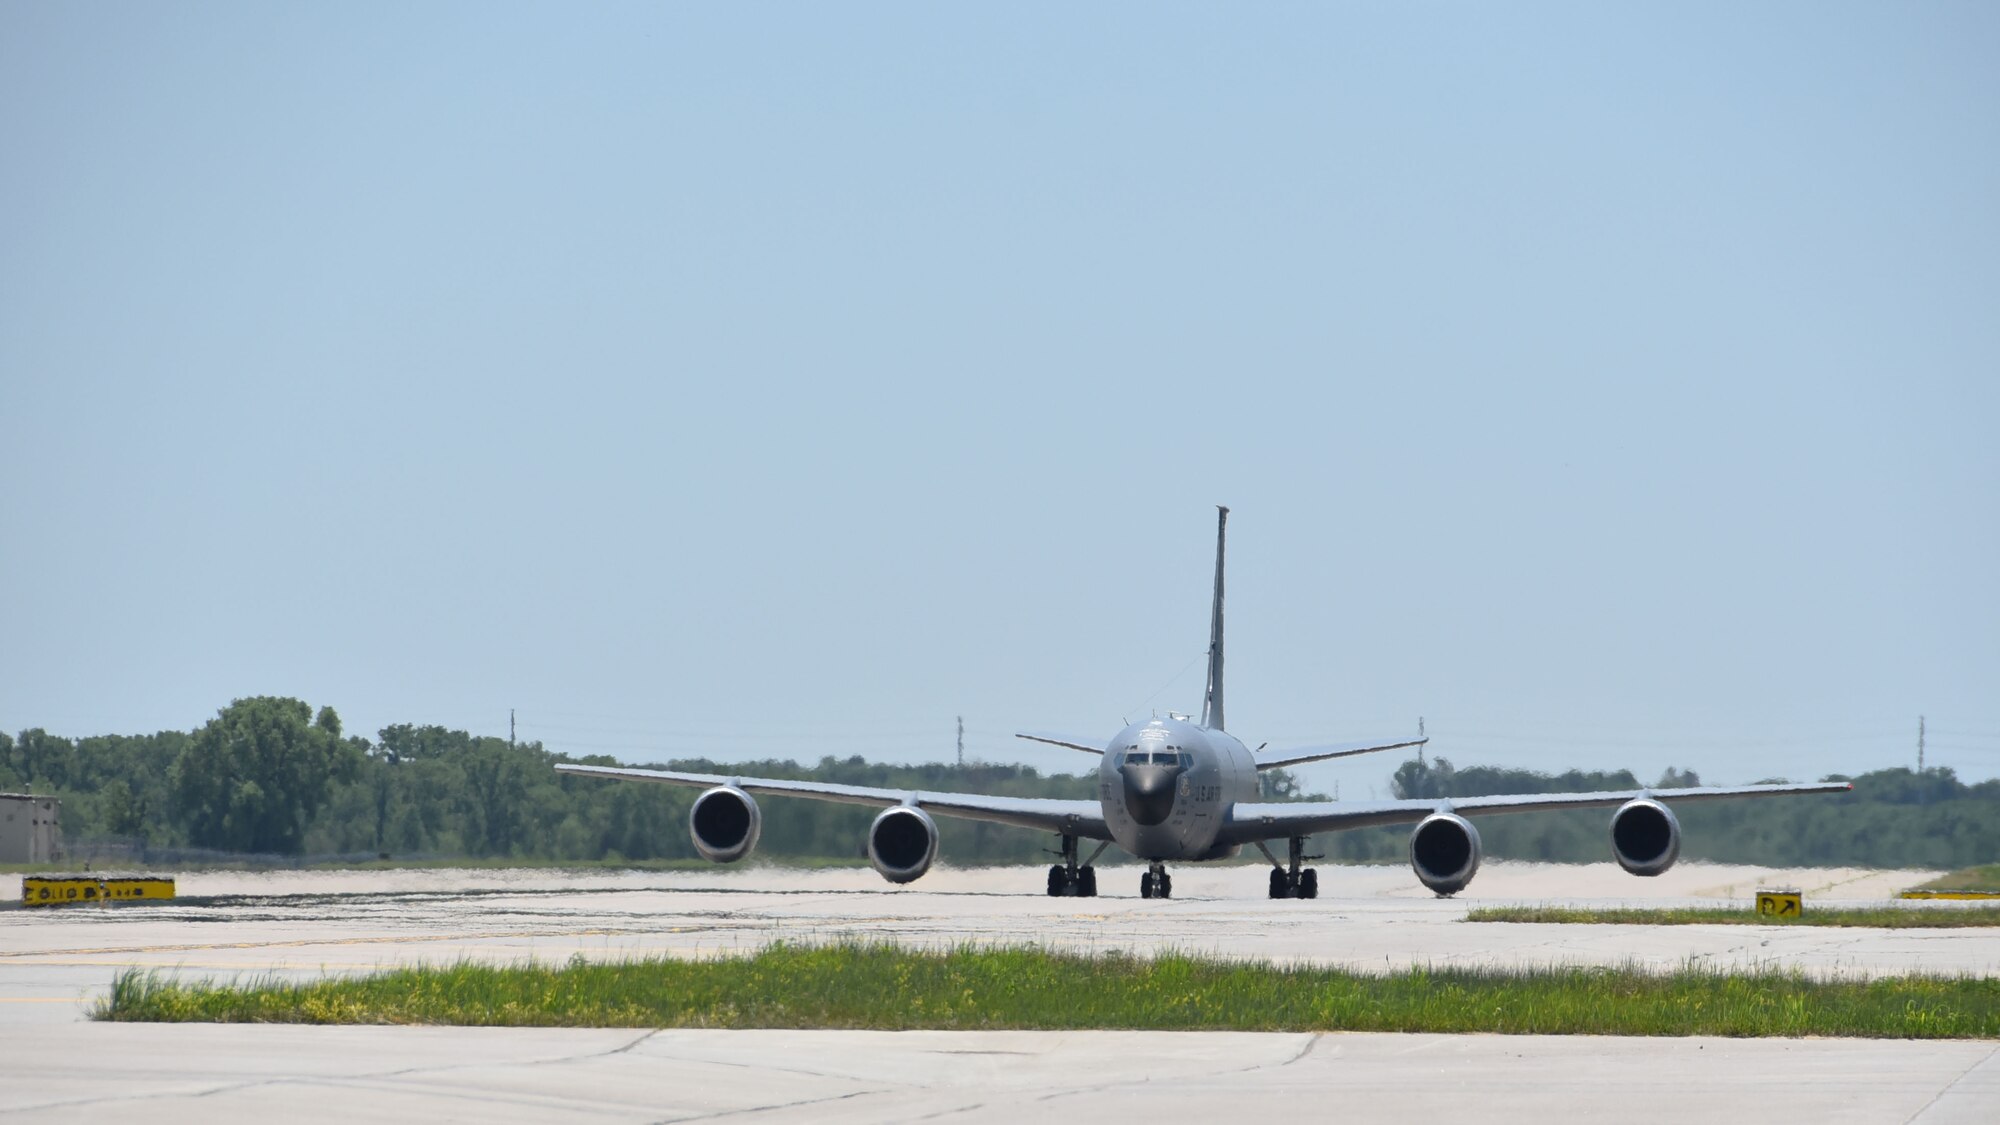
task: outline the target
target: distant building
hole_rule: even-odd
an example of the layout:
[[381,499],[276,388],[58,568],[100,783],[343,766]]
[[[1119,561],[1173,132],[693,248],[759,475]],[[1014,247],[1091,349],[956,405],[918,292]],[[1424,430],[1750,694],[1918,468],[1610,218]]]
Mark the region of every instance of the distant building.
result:
[[57,798],[37,795],[0,793],[0,863],[47,863],[61,858],[60,802]]

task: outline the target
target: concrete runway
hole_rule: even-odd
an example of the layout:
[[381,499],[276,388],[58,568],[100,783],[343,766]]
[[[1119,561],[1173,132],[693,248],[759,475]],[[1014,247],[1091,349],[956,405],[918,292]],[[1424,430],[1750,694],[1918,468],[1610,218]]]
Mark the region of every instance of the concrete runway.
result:
[[1845,976],[1957,971],[2000,976],[2000,938],[1992,930],[1552,926],[1463,923],[1468,906],[1509,902],[1741,903],[1758,885],[1800,886],[1812,906],[1885,900],[1930,872],[1792,871],[1686,864],[1655,880],[1632,879],[1613,867],[1491,863],[1458,899],[1434,899],[1402,867],[1322,868],[1321,899],[1271,902],[1258,867],[1178,868],[1174,900],[1137,899],[1138,868],[1101,870],[1099,899],[1050,899],[1040,893],[1041,869],[936,870],[911,887],[891,888],[867,869],[808,872],[758,867],[681,872],[464,871],[201,873],[180,878],[181,902],[0,912],[0,1114],[40,1117],[245,1117],[283,1111],[311,1115],[674,1120],[749,1113],[801,1120],[896,1120],[940,1114],[978,1120],[1046,1108],[1103,1119],[1345,1109],[1365,1118],[1429,1111],[1474,1120],[1531,1120],[1578,1109],[1694,1123],[1781,1096],[1786,1117],[1880,1122],[2000,1120],[2000,1061],[1995,1044],[1336,1035],[549,1031],[521,1029],[148,1027],[83,1023],[84,1010],[126,966],[214,978],[358,972],[413,962],[712,955],[781,940],[890,939],[931,947],[971,940],[1149,952],[1172,949],[1379,970],[1420,963],[1782,966]]

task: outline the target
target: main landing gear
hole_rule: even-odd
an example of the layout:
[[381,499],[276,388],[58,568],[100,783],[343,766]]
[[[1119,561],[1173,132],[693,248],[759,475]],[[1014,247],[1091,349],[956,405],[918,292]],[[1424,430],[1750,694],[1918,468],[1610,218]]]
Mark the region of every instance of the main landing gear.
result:
[[1147,873],[1142,876],[1141,885],[1141,898],[1170,898],[1172,891],[1172,881],[1163,864],[1155,862],[1151,864]]
[[1304,856],[1305,837],[1294,837],[1289,840],[1289,868],[1279,862],[1262,841],[1255,844],[1273,865],[1269,883],[1269,897],[1273,899],[1291,898],[1312,899],[1317,898],[1318,884],[1316,869],[1300,867],[1302,860],[1324,858],[1324,856]]
[[1078,864],[1078,839],[1071,835],[1063,835],[1061,839],[1061,863],[1051,866],[1048,873],[1047,894],[1051,897],[1096,897],[1097,885],[1094,861],[1108,846],[1108,842],[1101,843],[1084,864]]

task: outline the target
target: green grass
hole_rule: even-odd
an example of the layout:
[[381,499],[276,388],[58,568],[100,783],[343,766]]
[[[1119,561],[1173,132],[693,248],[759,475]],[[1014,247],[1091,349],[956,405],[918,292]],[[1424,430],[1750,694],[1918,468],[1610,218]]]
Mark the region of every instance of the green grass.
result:
[[1033,948],[960,948],[940,953],[851,944],[824,946],[777,945],[740,958],[500,967],[467,963],[301,983],[263,981],[240,986],[187,982],[135,970],[122,973],[93,1015],[102,1020],[624,1027],[907,1029],[1098,1029],[1457,1032],[1556,1034],[2000,1038],[2000,979],[1950,976],[1827,981],[1785,971],[1732,975],[1695,967],[1660,975],[1636,969],[1556,968],[1536,970],[1426,969],[1383,975],[1172,955],[1155,958],[1059,953]]
[[1466,916],[1468,922],[1679,925],[1716,924],[1898,928],[1951,928],[2000,926],[2000,907],[1906,907],[1822,908],[1808,903],[1802,915],[1790,918],[1759,914],[1747,907],[1653,908],[1580,908],[1557,906],[1513,906],[1473,908]]
[[2000,893],[2000,863],[1961,869],[1946,874],[1912,889],[1930,891],[1971,891]]

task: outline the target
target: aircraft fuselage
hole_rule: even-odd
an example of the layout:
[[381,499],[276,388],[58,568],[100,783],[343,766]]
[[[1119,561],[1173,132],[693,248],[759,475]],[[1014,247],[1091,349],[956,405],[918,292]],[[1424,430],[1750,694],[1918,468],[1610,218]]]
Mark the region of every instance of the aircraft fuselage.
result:
[[1253,754],[1234,736],[1173,716],[1130,724],[1106,745],[1098,772],[1098,794],[1110,833],[1118,845],[1139,859],[1158,862],[1224,858],[1237,849],[1215,843],[1229,808],[1238,801],[1256,801],[1260,789]]

